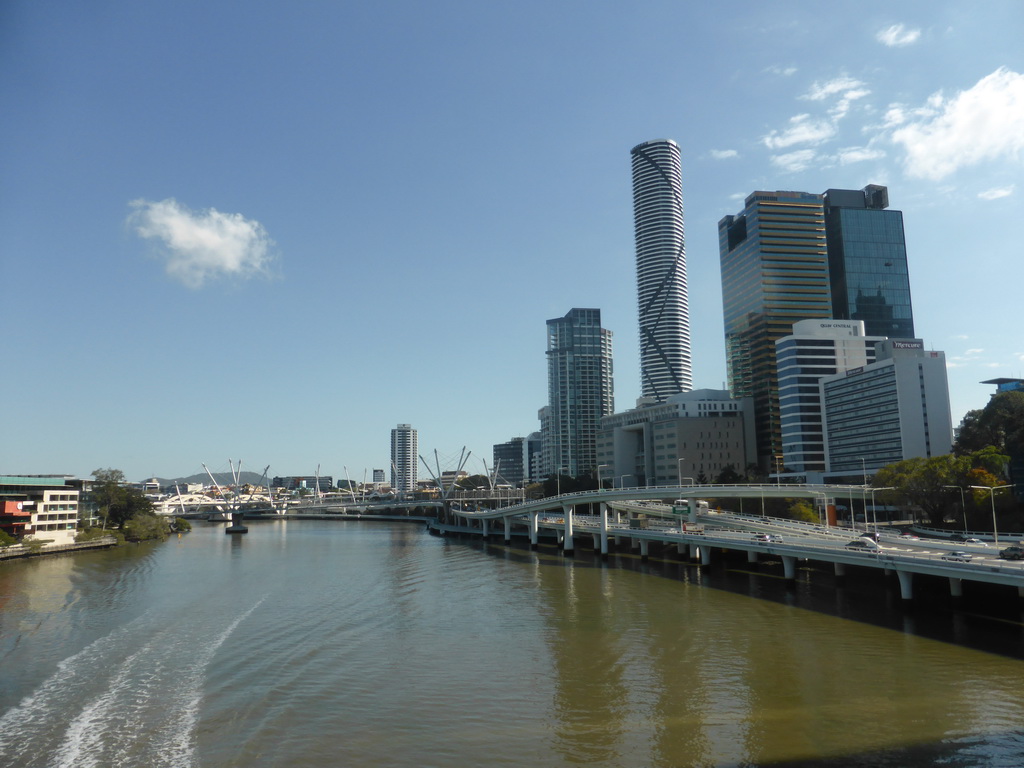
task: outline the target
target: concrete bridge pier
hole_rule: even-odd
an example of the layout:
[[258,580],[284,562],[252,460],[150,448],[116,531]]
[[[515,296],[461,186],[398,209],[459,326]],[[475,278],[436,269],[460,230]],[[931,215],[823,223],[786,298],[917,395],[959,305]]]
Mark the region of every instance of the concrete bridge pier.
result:
[[835,562],[834,565],[834,571],[835,579],[837,584],[841,584],[845,582],[846,572],[846,567],[844,563]]
[[911,601],[913,598],[913,591],[912,587],[913,583],[913,576],[912,572],[897,570],[896,573],[899,580],[901,595],[901,599],[905,601]]
[[758,561],[758,553],[752,549],[747,552],[747,562],[750,564],[756,564]]
[[564,524],[564,528],[563,551],[566,556],[574,556],[573,541],[573,530],[572,519],[573,507],[570,505],[562,505]]
[[696,544],[692,543],[687,545],[689,553],[689,559],[693,561],[697,560],[700,556],[700,547]]
[[531,512],[529,515],[529,525],[530,547],[531,550],[536,550],[538,547],[538,519],[539,513],[535,512]]
[[688,546],[685,542],[681,541],[677,543],[677,554],[684,555],[688,554]]
[[641,539],[640,542],[641,560],[644,561],[648,560],[649,546],[650,542],[646,539]]
[[504,542],[507,546],[511,544],[511,518],[507,516],[503,518],[504,528]]
[[711,566],[711,551],[710,547],[704,546],[699,546],[698,549],[700,557],[700,562],[701,566]]
[[635,551],[639,549],[640,545],[640,540],[635,537],[631,537],[631,549]]
[[963,584],[961,578],[949,577],[950,589],[951,596],[955,602],[963,598]]
[[600,505],[600,528],[599,541],[600,551],[602,559],[607,560],[608,556],[608,511],[607,504],[603,502]]
[[489,536],[489,519],[481,519],[481,533],[484,540],[487,540]]
[[796,577],[796,570],[797,558],[793,556],[783,555],[782,558],[785,579],[788,581],[795,581]]

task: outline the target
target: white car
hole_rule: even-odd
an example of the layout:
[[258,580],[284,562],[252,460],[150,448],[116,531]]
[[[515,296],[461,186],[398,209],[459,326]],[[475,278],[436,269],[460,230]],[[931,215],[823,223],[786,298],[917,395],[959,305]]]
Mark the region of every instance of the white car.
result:
[[959,551],[954,551],[942,556],[942,559],[948,561],[968,563],[972,561],[973,557],[970,553]]

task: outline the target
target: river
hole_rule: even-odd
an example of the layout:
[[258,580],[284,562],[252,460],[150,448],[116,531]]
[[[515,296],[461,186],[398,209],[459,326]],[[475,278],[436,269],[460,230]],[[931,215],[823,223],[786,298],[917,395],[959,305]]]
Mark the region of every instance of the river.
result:
[[776,566],[724,561],[706,571],[667,555],[644,562],[627,550],[603,562],[587,551],[569,559],[554,549],[431,537],[419,523],[312,521],[252,521],[245,536],[226,536],[219,525],[197,523],[193,532],[163,543],[0,563],[0,766],[157,766],[238,767],[415,766],[1019,766],[1024,764],[1024,632],[1018,607],[984,605],[971,596],[955,610],[942,590],[924,590],[917,610],[907,613],[880,574],[857,572],[838,590],[829,572],[802,571],[796,585],[786,584]]

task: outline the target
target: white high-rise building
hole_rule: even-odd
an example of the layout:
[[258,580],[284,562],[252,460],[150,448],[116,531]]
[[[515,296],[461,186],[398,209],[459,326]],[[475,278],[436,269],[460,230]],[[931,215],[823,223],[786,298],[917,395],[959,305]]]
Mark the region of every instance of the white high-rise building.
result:
[[391,484],[393,489],[400,494],[408,493],[416,489],[417,475],[418,442],[417,431],[408,424],[398,424],[396,428],[391,431]]
[[631,149],[636,251],[642,396],[661,403],[672,395],[692,390],[692,366],[685,253],[680,154],[679,146],[673,140],[662,139],[643,142]]
[[773,461],[772,471],[805,477],[807,482],[821,482],[821,474],[826,471],[825,442],[822,423],[822,404],[817,392],[821,378],[867,365],[875,361],[875,345],[885,337],[865,336],[865,323],[861,320],[827,320],[809,319],[793,323],[792,334],[775,341],[783,456]]
[[820,379],[819,386],[823,407],[826,460],[830,482],[859,482],[878,469],[892,463],[916,457],[929,458],[951,453],[953,434],[945,356],[941,351],[925,350],[921,339],[891,339],[876,344],[876,362]]

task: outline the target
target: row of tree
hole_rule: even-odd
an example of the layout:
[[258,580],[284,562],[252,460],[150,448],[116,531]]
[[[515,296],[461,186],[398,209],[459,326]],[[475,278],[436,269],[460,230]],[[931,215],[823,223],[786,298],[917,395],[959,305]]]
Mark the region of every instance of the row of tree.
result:
[[171,520],[164,516],[156,514],[152,503],[142,492],[129,486],[122,471],[108,468],[95,470],[92,474],[94,479],[89,498],[102,524],[99,529],[85,529],[80,535],[80,540],[115,530],[128,541],[140,541],[154,539],[165,539],[172,530],[188,530],[188,522],[180,519]]

